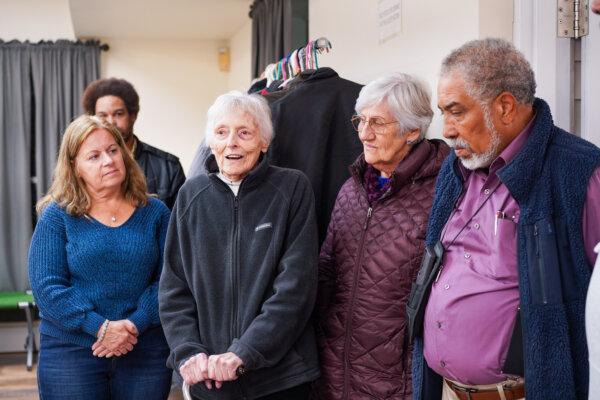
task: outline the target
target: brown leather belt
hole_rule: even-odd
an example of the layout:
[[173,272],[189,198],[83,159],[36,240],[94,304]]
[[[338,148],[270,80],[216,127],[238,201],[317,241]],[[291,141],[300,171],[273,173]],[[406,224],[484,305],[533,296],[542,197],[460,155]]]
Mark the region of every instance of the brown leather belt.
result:
[[[460,400],[502,400],[497,389],[481,390],[459,386],[447,380],[446,381],[447,384]],[[517,386],[511,387],[504,387],[504,393],[507,400],[515,400],[525,398],[525,389],[524,384],[518,384]]]

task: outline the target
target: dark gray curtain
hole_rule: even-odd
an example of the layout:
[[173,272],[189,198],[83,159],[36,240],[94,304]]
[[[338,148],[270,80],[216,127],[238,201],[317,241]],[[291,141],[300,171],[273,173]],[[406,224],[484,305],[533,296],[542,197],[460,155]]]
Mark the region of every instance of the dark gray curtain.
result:
[[292,0],[255,0],[250,9],[250,16],[252,19],[252,69],[253,77],[258,77],[264,70],[267,65],[278,61],[293,50],[292,37],[292,25],[293,7]]
[[50,185],[62,134],[64,130],[74,117],[83,113],[81,98],[84,90],[89,83],[99,78],[99,68],[100,50],[98,42],[74,43],[67,41],[58,41],[54,43],[41,43],[31,48],[31,65],[33,92],[35,103],[34,121],[35,155],[36,194],[39,198],[46,192]]
[[31,75],[30,71],[31,53],[26,47],[10,43],[0,45],[0,287],[1,291],[24,289],[28,286],[26,258],[32,225],[31,196],[31,173],[30,162],[32,115]]
[[0,291],[24,290],[29,287],[27,275],[27,253],[34,220],[33,205],[49,188],[62,133],[72,119],[82,113],[81,96],[85,87],[92,81],[99,78],[99,43],[93,40],[85,43],[65,41],[32,43],[14,41],[5,43],[0,41],[0,224]]

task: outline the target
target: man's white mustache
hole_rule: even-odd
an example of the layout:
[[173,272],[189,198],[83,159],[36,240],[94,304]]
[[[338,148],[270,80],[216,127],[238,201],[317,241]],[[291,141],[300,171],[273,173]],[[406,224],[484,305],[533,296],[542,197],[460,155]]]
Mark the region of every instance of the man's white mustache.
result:
[[468,143],[462,139],[450,139],[450,146],[455,149],[458,148],[469,150],[471,150],[469,143]]

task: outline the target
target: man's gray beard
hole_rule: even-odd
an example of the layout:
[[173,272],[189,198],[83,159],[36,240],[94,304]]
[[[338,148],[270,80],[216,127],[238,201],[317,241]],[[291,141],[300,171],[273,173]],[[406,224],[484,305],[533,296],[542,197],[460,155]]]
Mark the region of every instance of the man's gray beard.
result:
[[491,120],[491,116],[487,107],[484,107],[484,118],[486,126],[490,133],[490,144],[488,150],[482,154],[474,154],[469,144],[461,139],[450,139],[450,143],[453,148],[457,146],[462,147],[472,152],[469,159],[460,158],[462,165],[469,170],[473,170],[488,167],[495,160],[498,155],[498,150],[500,146],[500,137]]

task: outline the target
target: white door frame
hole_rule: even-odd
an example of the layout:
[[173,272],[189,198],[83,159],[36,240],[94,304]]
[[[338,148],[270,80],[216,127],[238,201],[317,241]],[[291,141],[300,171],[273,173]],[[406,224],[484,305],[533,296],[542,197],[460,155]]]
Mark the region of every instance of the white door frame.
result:
[[589,31],[589,35],[582,38],[582,128],[582,137],[600,146],[600,16],[590,12]]
[[[571,129],[573,117],[573,96],[572,89],[573,81],[571,39],[556,37],[557,25],[556,21],[557,13],[556,1],[540,0],[514,0],[514,19],[513,40],[516,47],[523,52],[533,68],[537,84],[536,96],[545,100],[550,106],[555,124],[568,131]],[[581,80],[582,84],[581,103],[581,136],[600,146],[600,71],[600,21],[600,15],[590,14],[589,34],[583,38],[581,43],[582,57]]]
[[556,34],[556,21],[557,11],[555,2],[546,0],[514,0],[514,24],[513,37],[514,45],[523,53],[530,63],[534,71],[537,85],[536,96],[545,100],[549,105],[553,115],[554,123],[564,129],[570,130],[572,118],[571,102],[571,85],[572,75],[570,66],[571,54],[570,38],[558,38]]

